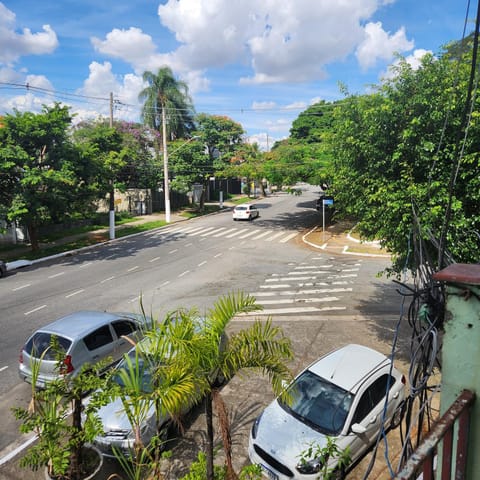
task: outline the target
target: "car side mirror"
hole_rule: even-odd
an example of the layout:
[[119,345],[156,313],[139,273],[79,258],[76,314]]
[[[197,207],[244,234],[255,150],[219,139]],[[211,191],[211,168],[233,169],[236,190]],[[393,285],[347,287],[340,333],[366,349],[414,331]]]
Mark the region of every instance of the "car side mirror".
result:
[[367,430],[366,428],[358,423],[356,423],[351,426],[351,428],[352,432],[359,435],[365,434]]

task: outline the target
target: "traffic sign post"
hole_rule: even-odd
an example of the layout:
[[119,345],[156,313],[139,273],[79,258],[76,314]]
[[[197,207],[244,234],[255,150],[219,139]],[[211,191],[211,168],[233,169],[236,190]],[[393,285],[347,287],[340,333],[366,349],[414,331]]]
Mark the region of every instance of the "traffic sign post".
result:
[[323,230],[323,242],[325,238],[325,205],[333,205],[334,201],[332,197],[325,197],[322,201],[322,210]]

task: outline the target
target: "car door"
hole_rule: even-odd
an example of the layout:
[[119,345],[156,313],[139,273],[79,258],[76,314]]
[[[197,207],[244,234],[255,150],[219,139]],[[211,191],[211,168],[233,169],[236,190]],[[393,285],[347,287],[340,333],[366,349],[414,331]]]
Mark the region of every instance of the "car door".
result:
[[[353,435],[351,446],[351,455],[353,461],[361,457],[376,440],[382,426],[385,397],[387,389],[387,384],[391,388],[395,382],[395,378],[387,373],[384,373],[370,384],[366,385],[362,393],[360,393],[360,398],[354,407],[355,411],[352,418],[350,429],[353,425],[358,424],[365,429],[364,433],[357,433],[350,431],[350,435]],[[392,406],[390,401],[386,419],[391,415]]]
[[87,349],[90,363],[96,363],[101,360],[111,357],[114,358],[114,352],[115,346],[114,337],[110,325],[106,324],[98,328],[89,334],[84,339],[84,343]]

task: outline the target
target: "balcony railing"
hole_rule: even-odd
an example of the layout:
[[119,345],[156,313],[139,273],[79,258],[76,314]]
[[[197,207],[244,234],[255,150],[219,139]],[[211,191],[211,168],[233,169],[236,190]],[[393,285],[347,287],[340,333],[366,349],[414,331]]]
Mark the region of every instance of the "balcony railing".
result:
[[[437,422],[422,442],[408,460],[405,466],[400,473],[396,475],[395,480],[408,480],[417,479],[419,475],[423,474],[423,480],[434,480],[434,460],[438,452],[438,444],[443,439],[443,445],[441,451],[441,480],[448,480],[452,478],[452,468],[455,464],[453,478],[457,480],[466,479],[467,451],[468,432],[470,420],[470,407],[475,400],[475,393],[465,389],[461,394]],[[455,453],[453,448],[454,434],[454,426],[458,423],[457,439]]]

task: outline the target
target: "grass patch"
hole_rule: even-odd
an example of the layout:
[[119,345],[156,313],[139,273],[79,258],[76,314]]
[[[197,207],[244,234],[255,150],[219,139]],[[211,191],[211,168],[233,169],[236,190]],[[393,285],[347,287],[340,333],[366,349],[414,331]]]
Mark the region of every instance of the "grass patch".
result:
[[204,209],[203,210],[195,209],[197,208],[192,208],[186,209],[180,213],[180,216],[187,218],[187,219],[194,218],[205,215],[211,213],[218,212],[216,211],[223,210],[217,205],[204,205]]
[[255,197],[241,196],[243,197],[236,197],[229,200],[231,202],[237,205],[243,204],[245,203],[249,203],[257,198]]

